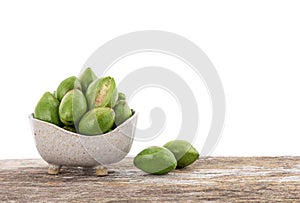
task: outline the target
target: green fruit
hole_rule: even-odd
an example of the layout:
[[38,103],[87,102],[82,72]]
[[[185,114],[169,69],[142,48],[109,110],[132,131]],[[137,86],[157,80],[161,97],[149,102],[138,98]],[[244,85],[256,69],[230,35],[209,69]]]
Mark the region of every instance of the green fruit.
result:
[[199,158],[199,153],[189,142],[182,140],[173,140],[175,141],[171,141],[165,144],[164,147],[168,149],[173,153],[176,158],[177,162],[177,168],[183,168],[191,164]]
[[100,135],[110,130],[114,123],[115,114],[113,110],[107,107],[97,107],[87,112],[82,118],[79,123],[79,133],[87,135]]
[[87,109],[87,105],[86,100],[83,93],[79,90],[77,89],[73,89],[68,92],[63,98],[59,106],[59,116],[61,121],[66,125],[73,125],[77,123],[82,116],[83,116]]
[[118,126],[128,119],[130,116],[131,118],[132,112],[130,108],[125,100],[121,100],[119,101],[118,101],[114,108],[115,114],[115,124]]
[[59,103],[58,99],[53,96],[54,95],[49,92],[46,92],[41,98],[37,104],[35,108],[34,114],[34,118],[54,124],[60,126],[61,124],[58,113]]
[[158,175],[166,174],[176,168],[176,160],[173,154],[167,149],[163,147],[154,146],[145,149],[138,154],[134,159],[134,164],[135,166],[143,171],[151,174]]
[[108,103],[107,107],[111,108],[115,108],[114,107],[116,104],[118,100],[118,92],[116,87],[115,89],[112,96],[111,101]]
[[111,130],[113,130],[117,127],[114,121],[113,127],[112,125]]
[[54,90],[53,95],[56,99],[57,97],[57,92],[55,91]]
[[63,127],[65,130],[69,130],[68,131],[76,133],[76,130],[74,126],[65,126]]
[[73,89],[77,89],[81,90],[82,88],[80,82],[77,77],[73,76],[70,77],[62,81],[58,87],[56,92],[57,94],[57,98],[61,101],[65,94],[69,91]]
[[115,92],[116,86],[114,78],[110,77],[103,77],[105,78],[100,78],[91,83],[88,88],[86,92],[86,96],[89,108],[90,109],[97,107],[103,107],[112,106],[112,99]]
[[126,95],[124,93],[120,92],[118,94],[118,101],[121,100],[126,100]]
[[91,68],[86,68],[82,74],[80,75],[79,80],[81,84],[82,88],[82,91],[85,93],[88,87],[93,81],[97,79],[97,77],[94,72],[93,72]]

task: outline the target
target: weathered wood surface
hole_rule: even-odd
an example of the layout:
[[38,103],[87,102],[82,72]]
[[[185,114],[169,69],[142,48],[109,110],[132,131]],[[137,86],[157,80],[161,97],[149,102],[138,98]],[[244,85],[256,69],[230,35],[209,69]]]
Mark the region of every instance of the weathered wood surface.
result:
[[174,171],[167,175],[160,176],[148,175],[137,169],[133,166],[131,158],[127,158],[121,162],[109,167],[110,172],[109,176],[101,177],[96,177],[93,169],[67,168],[63,167],[60,175],[47,175],[47,165],[41,160],[4,160],[0,161],[0,202],[7,202],[124,202],[162,202],[166,201],[179,202],[197,202],[201,201],[226,202],[300,202],[300,157],[254,157],[250,158],[220,157],[215,158],[207,158],[201,159],[185,169]]

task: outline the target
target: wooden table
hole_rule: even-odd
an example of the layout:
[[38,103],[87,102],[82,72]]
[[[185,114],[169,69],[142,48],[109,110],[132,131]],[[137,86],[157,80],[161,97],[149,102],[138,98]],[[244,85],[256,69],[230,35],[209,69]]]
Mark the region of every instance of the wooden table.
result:
[[41,160],[0,160],[0,202],[100,202],[162,202],[166,201],[179,202],[197,202],[201,201],[226,202],[272,202],[276,201],[285,202],[300,202],[300,157],[245,157],[241,158],[233,157],[207,157],[199,160],[192,165],[182,170],[176,170],[166,175],[161,176],[147,175],[133,166],[132,162],[132,158],[127,158],[119,163],[109,167],[109,175],[104,177],[96,177],[93,169],[71,168],[62,168],[60,175],[47,175],[47,164]]

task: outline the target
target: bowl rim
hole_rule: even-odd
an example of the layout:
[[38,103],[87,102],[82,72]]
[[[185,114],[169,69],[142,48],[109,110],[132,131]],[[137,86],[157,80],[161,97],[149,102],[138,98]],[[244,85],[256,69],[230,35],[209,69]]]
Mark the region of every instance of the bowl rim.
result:
[[108,135],[117,131],[119,131],[120,128],[128,124],[129,122],[137,117],[138,113],[132,109],[131,109],[133,114],[132,115],[132,116],[125,121],[120,125],[118,126],[113,130],[109,132],[103,133],[105,134],[91,135],[86,135],[77,133],[70,131],[67,130],[52,123],[41,120],[34,118],[33,113],[29,114],[29,119],[33,121],[42,123],[43,124],[51,126],[68,134],[75,136],[88,138],[89,137],[95,137],[104,136]]

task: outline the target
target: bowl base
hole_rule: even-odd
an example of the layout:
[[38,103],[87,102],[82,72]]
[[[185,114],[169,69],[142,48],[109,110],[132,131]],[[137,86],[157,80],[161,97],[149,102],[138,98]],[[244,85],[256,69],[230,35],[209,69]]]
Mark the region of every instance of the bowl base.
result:
[[96,167],[96,175],[99,176],[104,176],[108,175],[108,169],[105,167],[101,165],[100,165]]
[[[57,165],[49,164],[48,169],[48,174],[51,175],[55,175],[59,174],[60,170],[62,166],[61,165]],[[105,167],[101,165],[99,165],[95,167],[95,172],[97,176],[107,176],[108,174],[108,169]]]
[[48,174],[51,175],[57,175],[59,172],[61,168],[61,167],[62,166],[58,165],[49,164],[48,170]]

